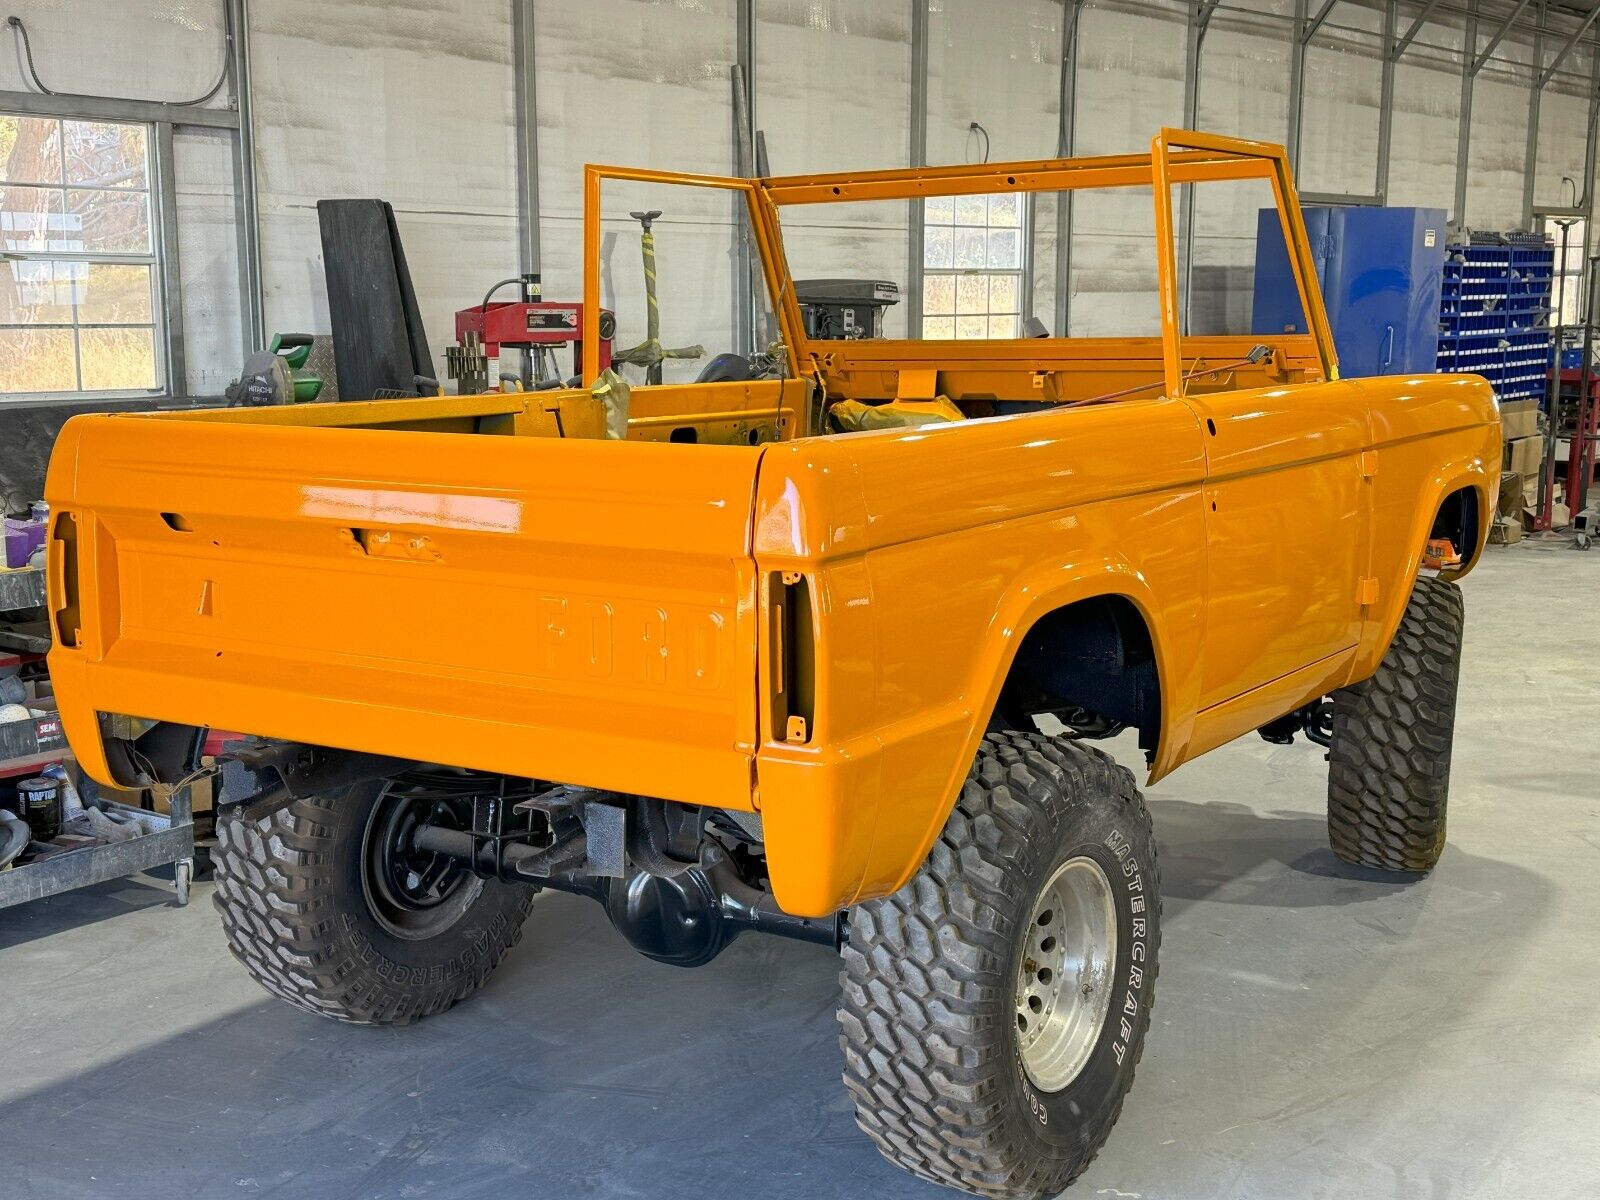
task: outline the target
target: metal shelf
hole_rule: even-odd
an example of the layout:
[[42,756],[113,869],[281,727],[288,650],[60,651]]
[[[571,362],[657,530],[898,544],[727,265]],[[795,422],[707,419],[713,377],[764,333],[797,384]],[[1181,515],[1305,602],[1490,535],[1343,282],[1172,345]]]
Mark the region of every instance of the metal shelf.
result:
[[1549,319],[1555,248],[1540,235],[1473,232],[1468,242],[1451,245],[1444,267],[1437,369],[1443,373],[1473,373],[1488,379],[1501,402],[1543,398],[1546,375],[1553,351],[1553,332],[1540,322]]

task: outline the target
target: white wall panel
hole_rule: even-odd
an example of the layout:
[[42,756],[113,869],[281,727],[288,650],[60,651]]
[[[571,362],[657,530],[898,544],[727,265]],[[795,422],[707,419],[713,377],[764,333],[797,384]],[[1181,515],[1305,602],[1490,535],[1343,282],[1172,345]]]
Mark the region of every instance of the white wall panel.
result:
[[514,91],[509,5],[467,0],[350,0],[252,0],[251,13],[265,323],[268,331],[328,328],[316,202],[324,198],[380,198],[393,204],[437,371],[443,372],[443,349],[453,338],[453,311],[481,298],[489,283],[517,271]]
[[1218,11],[1211,22],[1203,48],[1198,128],[1272,142],[1284,142],[1288,118],[1291,51],[1287,21],[1268,19],[1273,16],[1285,18],[1293,13],[1293,0],[1257,0],[1258,16]]
[[[1098,0],[1085,8],[1080,25],[1077,144],[1080,155],[1144,152],[1162,125],[1181,126],[1183,119],[1186,42],[1185,4],[1175,0],[1146,4],[1120,0]],[[1148,189],[1132,191],[1082,193],[1076,198],[1073,228],[1071,330],[1073,336],[1147,335],[1158,332],[1152,200]]]
[[969,128],[975,120],[989,132],[991,162],[1054,156],[1058,133],[1062,5],[1056,0],[1015,0],[1002,4],[981,4],[963,0],[932,0],[929,20],[928,161],[932,163],[982,162],[983,138]]
[[[1287,128],[1292,54],[1289,37],[1293,0],[1260,0],[1255,16],[1218,11],[1204,40],[1197,128],[1272,142],[1284,142]],[[1258,210],[1275,202],[1267,185],[1257,182],[1206,185],[1195,188],[1195,239],[1187,329],[1196,334],[1243,334],[1250,330]]]
[[225,130],[181,129],[175,134],[174,149],[180,262],[189,395],[217,397],[238,374],[244,356],[239,283],[239,267],[232,138]]
[[1460,108],[1460,62],[1458,56],[1463,37],[1461,28],[1441,23],[1430,25],[1396,66],[1394,111],[1390,168],[1390,202],[1397,205],[1439,208],[1449,213],[1454,206],[1455,168]]
[[[771,170],[777,175],[901,167],[909,163],[911,76],[911,0],[755,0],[755,122],[765,133]],[[883,203],[842,206],[796,206],[782,213],[791,269],[797,278],[853,276],[887,279],[905,289],[910,286],[908,204]],[[889,336],[905,336],[907,305],[903,302],[887,312],[884,325]]]
[[1485,69],[1476,80],[1473,102],[1471,140],[1469,151],[1469,186],[1465,216],[1466,224],[1479,229],[1512,229],[1522,222],[1524,171],[1529,110],[1526,78],[1514,78],[1511,72]]
[[774,174],[797,174],[904,166],[908,163],[911,74],[911,0],[755,0],[756,124],[765,131],[770,162]]
[[[1582,95],[1549,89],[1544,96],[1541,105],[1538,154],[1535,176],[1534,202],[1536,206],[1565,206],[1574,204],[1574,188],[1563,183],[1563,176],[1572,179],[1580,196],[1583,189],[1582,157],[1589,106],[1588,99]],[[1575,53],[1569,61],[1576,72],[1589,71],[1589,55]]]
[[1076,196],[1073,235],[1071,336],[1151,336],[1160,335],[1156,246],[1151,188],[1087,191]]
[[[37,68],[43,83],[54,91],[99,94],[160,101],[188,101],[207,91],[217,79],[223,63],[223,6],[219,0],[10,0],[2,14],[22,17],[31,37]],[[13,51],[13,31],[0,26],[5,49],[0,54],[0,89],[24,89],[21,55]]]
[[[726,175],[733,173],[732,65],[735,59],[736,18],[733,0],[540,0],[536,7],[542,264],[547,296],[581,297],[582,167],[591,162]],[[617,310],[619,349],[645,337],[645,310],[638,225],[627,217],[629,209],[658,208],[665,214],[656,226],[663,342],[670,345],[700,342],[713,354],[733,347],[734,208],[728,194],[701,189],[655,188],[645,200],[616,185],[606,185],[603,302]],[[699,366],[669,363],[666,378],[692,378]]]
[[1305,62],[1305,97],[1298,183],[1304,190],[1371,196],[1376,182],[1382,73],[1380,55],[1382,17],[1378,11],[1347,3],[1338,6],[1321,32],[1307,48]]
[[1088,155],[1147,151],[1152,136],[1164,125],[1181,126],[1183,122],[1187,4],[1180,0],[1094,0],[1083,12],[1079,29],[1080,73],[1077,132],[1078,153]]

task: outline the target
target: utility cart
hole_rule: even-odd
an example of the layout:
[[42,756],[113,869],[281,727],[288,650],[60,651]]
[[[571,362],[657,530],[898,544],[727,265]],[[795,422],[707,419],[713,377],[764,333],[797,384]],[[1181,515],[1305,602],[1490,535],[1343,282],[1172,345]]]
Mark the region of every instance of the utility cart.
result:
[[[169,814],[152,813],[101,795],[98,786],[85,775],[78,781],[85,803],[113,816],[136,817],[151,831],[123,840],[97,842],[67,835],[43,843],[32,842],[20,857],[26,861],[0,869],[0,909],[93,884],[172,864],[177,904],[186,904],[193,872],[194,849],[191,792],[187,786],[172,789]],[[49,648],[48,626],[43,611],[45,592],[43,569],[0,570],[0,666],[25,670],[42,661]],[[49,697],[41,696],[28,704],[40,716],[0,724],[0,790],[9,791],[16,782],[35,776],[53,764],[72,762],[72,756]]]

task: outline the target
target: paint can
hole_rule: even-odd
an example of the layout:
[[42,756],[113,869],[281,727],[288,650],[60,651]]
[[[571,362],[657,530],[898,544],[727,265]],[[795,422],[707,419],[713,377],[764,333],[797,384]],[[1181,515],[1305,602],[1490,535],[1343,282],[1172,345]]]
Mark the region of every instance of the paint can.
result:
[[60,834],[62,826],[62,791],[60,781],[46,776],[38,776],[21,781],[16,785],[17,795],[16,805],[18,813],[30,826],[35,840],[43,842],[52,840]]

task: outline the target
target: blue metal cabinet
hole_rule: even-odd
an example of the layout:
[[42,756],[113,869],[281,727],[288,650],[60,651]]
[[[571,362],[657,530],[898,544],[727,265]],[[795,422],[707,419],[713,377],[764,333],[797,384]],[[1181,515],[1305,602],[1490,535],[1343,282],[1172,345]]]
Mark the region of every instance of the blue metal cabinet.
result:
[[[1320,207],[1303,210],[1315,262],[1344,377],[1433,373],[1437,368],[1441,290],[1445,258],[1446,216],[1442,210],[1413,208]],[[1263,210],[1259,216],[1252,331],[1258,336],[1307,332],[1307,325],[1293,277],[1276,210]]]

